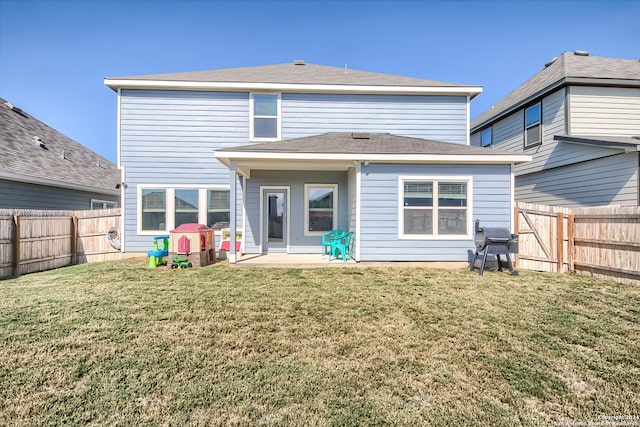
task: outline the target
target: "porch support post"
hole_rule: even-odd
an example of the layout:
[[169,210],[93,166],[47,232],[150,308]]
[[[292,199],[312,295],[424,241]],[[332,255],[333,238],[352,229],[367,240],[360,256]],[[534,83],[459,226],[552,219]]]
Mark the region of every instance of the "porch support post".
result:
[[361,247],[361,184],[362,162],[358,161],[356,163],[356,206],[355,211],[356,219],[355,242],[355,261],[360,263]]
[[230,232],[230,243],[228,257],[229,264],[236,264],[236,208],[237,188],[236,167],[236,163],[231,163],[229,168],[230,172],[230,196],[229,200],[230,206],[230,220],[229,224]]

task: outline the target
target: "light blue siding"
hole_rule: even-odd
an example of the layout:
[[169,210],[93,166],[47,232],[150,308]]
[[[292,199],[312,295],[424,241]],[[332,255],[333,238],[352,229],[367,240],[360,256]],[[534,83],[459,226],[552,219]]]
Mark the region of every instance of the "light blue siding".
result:
[[[229,187],[229,170],[214,158],[214,150],[247,144],[249,136],[249,93],[188,91],[139,90],[123,90],[121,95],[120,118],[120,163],[125,169],[125,180],[126,184],[124,214],[124,252],[143,252],[151,248],[152,236],[137,236],[137,189],[139,184],[164,186],[196,185],[204,188],[214,186]],[[239,187],[238,196],[241,201],[242,191]]]
[[479,219],[482,225],[489,227],[511,227],[510,165],[470,165],[466,166],[448,165],[405,165],[371,164],[363,167],[362,176],[361,201],[362,216],[361,221],[360,252],[362,261],[467,261],[469,257],[468,251],[474,250],[473,236],[467,240],[399,240],[398,235],[398,210],[399,206],[398,181],[400,175],[433,176],[441,177],[452,176],[470,176],[473,182],[472,220]]
[[282,138],[288,139],[332,132],[366,131],[380,133],[386,133],[463,144],[467,144],[467,98],[463,96],[433,96],[314,94],[282,94]]
[[638,152],[628,154],[611,156],[522,176],[516,178],[516,197],[518,201],[558,206],[576,207],[581,206],[597,206],[613,204],[624,206],[635,206],[639,205],[638,194]]
[[347,229],[349,224],[348,208],[347,173],[331,171],[252,171],[251,178],[247,181],[246,200],[247,221],[245,227],[245,253],[258,253],[260,244],[260,186],[290,186],[290,212],[290,253],[321,253],[321,236],[304,236],[304,183],[315,184],[319,183],[332,184],[338,184],[338,228]]
[[61,210],[86,210],[91,209],[91,199],[116,202],[120,206],[119,196],[107,195],[99,193],[92,193],[56,187],[32,184],[21,182],[5,180],[0,180],[0,208],[13,209]]
[[[169,90],[122,90],[120,100],[120,150],[119,163],[124,169],[125,188],[123,214],[123,246],[125,252],[143,252],[151,248],[152,236],[137,236],[137,189],[140,184],[155,185],[159,188],[187,185],[202,188],[217,186],[228,187],[229,173],[226,167],[214,158],[214,150],[249,144],[250,105],[248,92],[173,91]],[[390,133],[464,144],[467,140],[467,97],[461,96],[341,95],[337,94],[286,94],[282,95],[282,138],[288,139],[330,132],[361,130]],[[249,252],[257,245],[251,222],[255,213],[250,210],[245,220],[239,213],[237,223],[239,228],[246,219],[245,250]],[[347,228],[355,220],[347,214],[347,174],[343,173],[341,184],[341,228]],[[315,238],[294,239],[295,235],[292,228],[291,250],[308,251],[315,250]],[[289,184],[281,179],[286,175],[278,171],[270,183]],[[247,205],[253,208],[258,200],[253,200],[254,195],[247,194]],[[307,181],[296,172],[290,177],[302,183]],[[292,209],[296,195],[303,198],[303,193],[297,194],[292,191]],[[242,189],[238,189],[238,202],[242,201]],[[247,184],[250,190],[254,175]]]

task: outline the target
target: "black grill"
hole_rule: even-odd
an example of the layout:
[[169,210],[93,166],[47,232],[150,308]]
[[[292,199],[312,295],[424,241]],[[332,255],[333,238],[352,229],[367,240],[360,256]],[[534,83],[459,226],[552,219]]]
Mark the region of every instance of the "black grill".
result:
[[476,219],[475,228],[475,242],[476,248],[474,258],[471,264],[470,270],[472,271],[477,267],[480,275],[483,275],[487,259],[490,254],[496,257],[498,271],[502,271],[502,264],[501,255],[505,256],[507,264],[511,275],[519,274],[513,268],[510,253],[518,253],[518,236],[511,233],[509,229],[505,228],[489,227],[480,227],[479,221]]

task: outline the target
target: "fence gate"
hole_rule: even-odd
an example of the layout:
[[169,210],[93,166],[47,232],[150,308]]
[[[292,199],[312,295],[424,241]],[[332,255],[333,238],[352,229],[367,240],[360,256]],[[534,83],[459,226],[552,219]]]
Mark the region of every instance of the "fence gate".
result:
[[564,260],[567,249],[568,238],[566,234],[567,226],[567,217],[563,212],[537,209],[536,205],[519,203],[514,214],[516,232],[519,236],[519,252],[516,256],[516,261],[518,268],[549,272],[566,272]]

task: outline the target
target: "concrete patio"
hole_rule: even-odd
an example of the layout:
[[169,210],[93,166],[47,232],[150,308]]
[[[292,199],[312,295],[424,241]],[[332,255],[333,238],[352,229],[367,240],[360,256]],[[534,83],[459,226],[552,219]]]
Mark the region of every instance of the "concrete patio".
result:
[[340,259],[332,259],[331,261],[327,255],[315,254],[297,254],[269,253],[267,254],[246,254],[239,257],[236,264],[230,264],[234,267],[288,268],[341,268],[394,267],[403,268],[410,267],[451,269],[468,267],[468,263],[464,262],[356,262],[353,260],[348,260],[344,262]]

